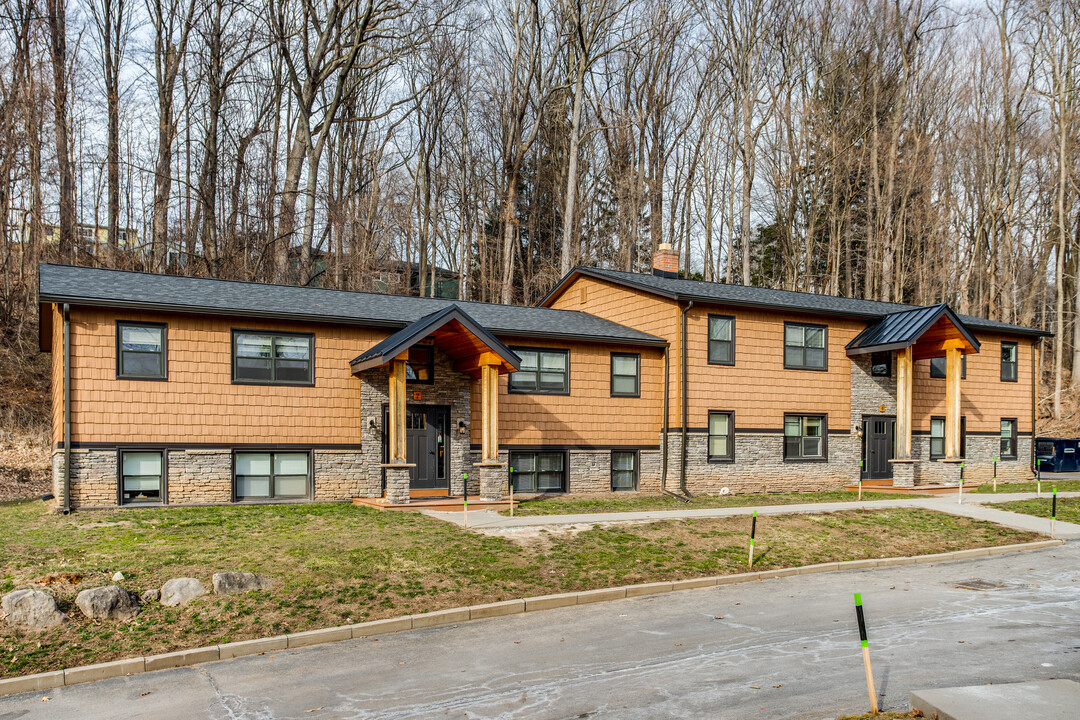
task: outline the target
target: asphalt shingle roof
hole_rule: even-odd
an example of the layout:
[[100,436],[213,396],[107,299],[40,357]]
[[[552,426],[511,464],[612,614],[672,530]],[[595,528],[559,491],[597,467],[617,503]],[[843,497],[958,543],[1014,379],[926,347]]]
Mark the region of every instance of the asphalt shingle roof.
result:
[[[649,274],[627,272],[597,268],[577,267],[576,272],[630,286],[671,298],[736,306],[803,311],[808,313],[878,320],[893,313],[917,309],[923,306],[883,302],[714,282],[661,277]],[[1005,332],[1036,336],[1047,336],[1051,334],[1045,331],[966,315],[957,315],[964,324],[973,329]]]
[[554,337],[646,345],[665,345],[664,339],[582,312],[535,307],[472,302],[208,279],[49,264],[39,266],[39,299],[43,302],[68,302],[72,304],[138,308],[341,323],[399,329],[452,305],[457,305],[478,323],[494,334],[529,337]]

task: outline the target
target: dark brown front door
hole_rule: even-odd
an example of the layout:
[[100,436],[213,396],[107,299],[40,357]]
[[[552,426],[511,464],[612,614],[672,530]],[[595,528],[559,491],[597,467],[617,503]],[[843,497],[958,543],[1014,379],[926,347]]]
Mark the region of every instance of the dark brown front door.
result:
[[894,456],[895,417],[885,416],[864,418],[864,477],[868,479],[888,479],[893,477],[891,460]]

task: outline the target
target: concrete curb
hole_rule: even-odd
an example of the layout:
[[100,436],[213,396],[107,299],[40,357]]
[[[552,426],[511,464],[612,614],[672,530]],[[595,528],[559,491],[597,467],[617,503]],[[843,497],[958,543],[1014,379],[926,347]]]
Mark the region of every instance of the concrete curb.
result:
[[309,631],[286,635],[183,650],[152,656],[128,659],[0,680],[0,696],[46,690],[88,682],[253,655],[418,629],[459,624],[468,621],[684,590],[718,586],[798,575],[922,563],[945,562],[986,557],[1064,545],[1063,540],[1047,540],[1036,542],[966,550],[919,556],[856,560],[668,582],[660,582],[518,599]]

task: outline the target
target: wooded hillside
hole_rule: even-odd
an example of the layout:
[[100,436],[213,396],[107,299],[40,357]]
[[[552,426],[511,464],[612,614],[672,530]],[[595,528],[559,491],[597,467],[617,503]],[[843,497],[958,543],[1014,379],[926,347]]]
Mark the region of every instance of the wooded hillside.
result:
[[[576,263],[642,271],[660,242],[673,243],[687,277],[921,304],[946,301],[960,312],[1051,329],[1057,338],[1044,344],[1045,410],[1078,432],[1070,368],[1080,367],[1080,0],[689,0],[5,0],[0,11],[0,318],[9,346],[32,347],[25,330],[35,325],[36,262],[46,260],[241,279],[431,294],[441,267],[459,275],[464,298],[533,304]],[[414,285],[407,271],[388,281],[385,270],[417,263]]]

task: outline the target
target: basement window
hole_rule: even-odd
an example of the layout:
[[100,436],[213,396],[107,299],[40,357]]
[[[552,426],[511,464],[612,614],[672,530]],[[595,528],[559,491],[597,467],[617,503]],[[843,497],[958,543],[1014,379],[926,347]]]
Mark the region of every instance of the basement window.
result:
[[1017,420],[1014,418],[1003,418],[1000,422],[1000,455],[1002,459],[1016,459],[1017,455]]
[[633,451],[613,451],[611,455],[611,485],[613,491],[633,491],[637,489],[637,453]]
[[238,501],[285,499],[302,499],[310,497],[310,457],[308,452],[237,452],[235,458],[234,497]]
[[510,476],[515,492],[534,493],[564,492],[566,487],[566,452],[512,452],[509,456],[509,464],[512,472]]
[[163,488],[164,466],[163,451],[121,451],[120,456],[121,478],[120,492],[122,505],[159,504],[164,501]]
[[784,429],[784,460],[823,460],[827,459],[826,448],[826,417],[822,415],[786,415]]

